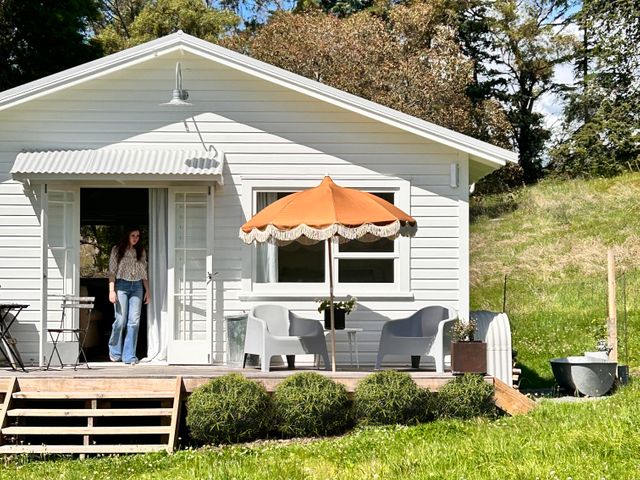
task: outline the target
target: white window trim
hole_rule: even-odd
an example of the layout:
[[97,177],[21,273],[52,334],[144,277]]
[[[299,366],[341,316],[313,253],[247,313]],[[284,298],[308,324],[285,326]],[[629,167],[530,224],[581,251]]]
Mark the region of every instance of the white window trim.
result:
[[[383,253],[380,258],[396,258],[394,275],[395,283],[339,283],[337,279],[339,258],[373,258],[377,254],[341,253],[335,248],[334,259],[334,292],[337,297],[353,295],[359,298],[385,299],[414,299],[410,289],[410,238],[400,237],[394,241],[394,252]],[[325,283],[286,283],[260,284],[255,282],[256,246],[244,246],[251,249],[251,254],[243,254],[241,289],[239,299],[244,300],[311,299],[327,296],[329,288],[328,269],[325,269]],[[258,192],[271,191],[277,192],[296,191],[317,186],[319,182],[318,176],[294,175],[284,178],[280,176],[242,176],[241,203],[246,220],[255,214]],[[331,177],[339,185],[368,191],[395,192],[395,206],[410,214],[410,195],[411,187],[409,181],[395,177],[382,177],[378,175],[364,176],[336,176]],[[328,255],[327,248],[324,253]]]

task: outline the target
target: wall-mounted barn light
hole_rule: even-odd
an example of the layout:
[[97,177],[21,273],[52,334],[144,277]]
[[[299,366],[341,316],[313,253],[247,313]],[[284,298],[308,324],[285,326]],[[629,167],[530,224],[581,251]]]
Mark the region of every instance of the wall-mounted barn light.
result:
[[182,88],[182,79],[181,66],[180,62],[176,62],[176,78],[175,89],[173,89],[172,97],[170,101],[160,105],[179,106],[188,106],[193,105],[186,101],[189,97],[188,91]]

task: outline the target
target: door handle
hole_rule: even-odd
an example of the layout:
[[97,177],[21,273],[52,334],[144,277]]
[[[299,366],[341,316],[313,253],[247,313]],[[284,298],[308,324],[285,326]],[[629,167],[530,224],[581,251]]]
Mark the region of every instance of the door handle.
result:
[[219,273],[217,272],[212,272],[214,273],[208,272],[207,273],[207,283],[210,283],[212,281],[213,277],[217,275]]

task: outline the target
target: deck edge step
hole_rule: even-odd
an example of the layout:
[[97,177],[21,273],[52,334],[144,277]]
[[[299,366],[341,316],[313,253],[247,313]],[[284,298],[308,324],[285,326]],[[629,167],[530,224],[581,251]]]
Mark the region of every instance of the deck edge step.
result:
[[150,416],[167,417],[172,415],[172,408],[123,408],[115,409],[111,408],[85,409],[67,409],[63,408],[59,409],[41,408],[17,408],[8,410],[7,415],[11,417],[111,417]]
[[21,391],[13,393],[13,399],[107,399],[168,399],[174,397],[174,392],[164,391],[159,392],[137,391],[113,391],[109,392],[95,391]]
[[23,453],[46,454],[99,454],[122,453],[139,453],[165,451],[167,446],[163,444],[152,444],[110,445],[106,444],[104,445],[4,445],[0,446],[0,454],[19,454]]
[[49,436],[54,435],[126,435],[155,434],[168,435],[171,431],[171,426],[120,426],[72,427],[66,426],[62,427],[48,426],[35,427],[33,426],[13,426],[6,427],[1,430],[2,435],[45,435]]

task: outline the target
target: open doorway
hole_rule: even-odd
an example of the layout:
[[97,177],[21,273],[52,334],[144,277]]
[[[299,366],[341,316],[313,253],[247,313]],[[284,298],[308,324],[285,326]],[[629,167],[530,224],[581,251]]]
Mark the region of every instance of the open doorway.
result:
[[[85,349],[89,361],[108,361],[108,342],[114,317],[114,308],[108,299],[108,262],[111,249],[121,237],[125,227],[131,225],[138,226],[141,230],[141,242],[148,253],[149,191],[145,188],[81,188],[80,193],[80,214],[81,236],[80,259],[80,295],[95,296],[95,313],[85,340]],[[137,358],[143,358],[147,354],[147,308],[143,305],[137,347]]]

